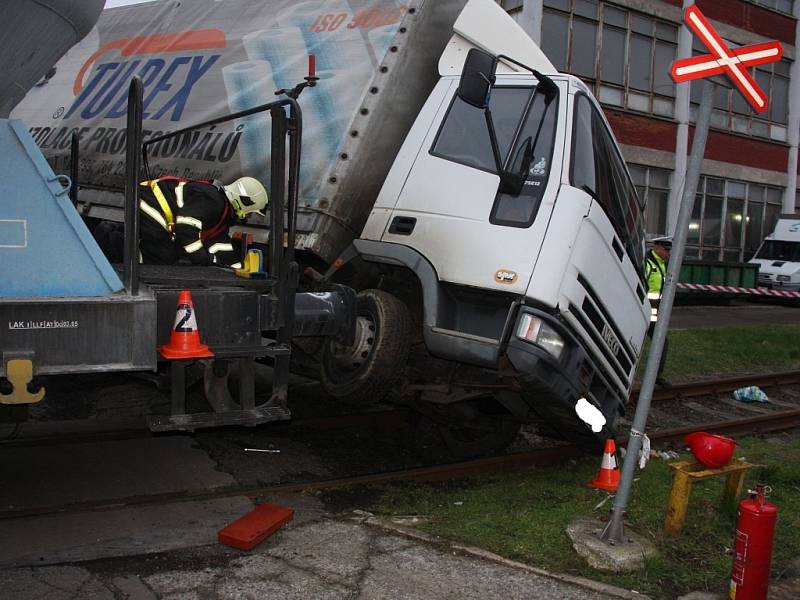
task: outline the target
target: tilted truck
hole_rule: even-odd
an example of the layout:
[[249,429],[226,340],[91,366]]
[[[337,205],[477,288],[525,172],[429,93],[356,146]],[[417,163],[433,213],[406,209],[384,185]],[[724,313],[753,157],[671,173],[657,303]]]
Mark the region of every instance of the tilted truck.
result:
[[[308,55],[315,55],[317,82],[300,95],[304,131],[295,247],[305,287],[341,283],[359,290],[355,343],[300,339],[291,358],[297,371],[318,377],[328,393],[350,404],[365,405],[386,399],[413,407],[435,422],[454,451],[472,455],[509,443],[524,422],[543,419],[552,431],[589,446],[613,434],[631,387],[650,315],[642,271],[644,240],[641,206],[618,147],[596,100],[580,79],[560,73],[501,7],[490,0],[357,0],[309,1],[198,0],[149,3],[104,11],[96,30],[59,62],[17,109],[55,170],[69,168],[68,136],[80,137],[79,207],[86,219],[122,219],[125,84],[135,74],[144,82],[144,137],[151,140],[190,123],[265,103],[307,74]],[[268,122],[253,114],[221,125],[145,145],[151,173],[230,180],[244,174],[270,180]],[[266,242],[265,223],[251,221],[245,231]]]

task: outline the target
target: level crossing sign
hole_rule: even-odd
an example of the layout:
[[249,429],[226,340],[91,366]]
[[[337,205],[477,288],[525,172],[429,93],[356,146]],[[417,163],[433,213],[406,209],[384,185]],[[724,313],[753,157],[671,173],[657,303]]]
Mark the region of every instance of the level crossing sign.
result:
[[731,49],[695,4],[686,9],[684,17],[687,24],[709,50],[710,54],[674,61],[671,68],[671,77],[678,83],[711,76],[726,73],[756,111],[762,113],[768,108],[768,96],[745,68],[777,61],[782,57],[783,49],[780,42],[773,41]]

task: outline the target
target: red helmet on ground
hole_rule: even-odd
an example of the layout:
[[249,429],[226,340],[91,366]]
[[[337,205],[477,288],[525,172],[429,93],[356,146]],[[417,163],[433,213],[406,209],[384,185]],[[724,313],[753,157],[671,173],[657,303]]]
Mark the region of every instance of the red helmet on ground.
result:
[[733,456],[736,443],[733,439],[718,435],[702,432],[695,432],[685,436],[684,440],[700,463],[711,468],[719,468],[728,464]]

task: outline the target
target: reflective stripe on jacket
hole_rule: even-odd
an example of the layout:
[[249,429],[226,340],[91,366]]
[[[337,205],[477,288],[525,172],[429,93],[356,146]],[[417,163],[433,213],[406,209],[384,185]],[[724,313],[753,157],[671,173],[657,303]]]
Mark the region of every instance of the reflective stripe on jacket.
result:
[[652,249],[646,254],[645,267],[645,275],[648,286],[648,295],[651,305],[651,323],[657,320],[658,305],[662,294],[665,281],[666,271],[667,266],[665,261],[657,254]]
[[[229,236],[229,227],[237,221],[237,217],[231,207],[224,190],[212,183],[203,181],[186,181],[171,176],[154,180],[141,182],[139,187],[140,209],[144,218],[151,220],[164,230],[173,244],[180,248],[183,255],[195,264],[213,264],[229,266],[240,262],[238,245],[234,246]],[[142,236],[148,235],[144,230]]]

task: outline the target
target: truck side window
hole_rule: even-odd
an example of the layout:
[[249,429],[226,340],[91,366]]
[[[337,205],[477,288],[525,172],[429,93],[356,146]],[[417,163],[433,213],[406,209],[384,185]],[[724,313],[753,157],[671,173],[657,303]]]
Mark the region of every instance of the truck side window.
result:
[[611,222],[634,265],[641,269],[643,262],[642,240],[644,233],[640,206],[635,189],[615,143],[597,110],[584,94],[576,96],[572,150],[571,181],[574,187],[591,191]]
[[[498,194],[490,214],[491,224],[519,227],[527,227],[532,224],[545,189],[550,170],[557,112],[557,106],[554,100],[547,105],[543,94],[537,94],[527,116],[524,112],[532,91],[532,87],[497,87],[492,90],[490,105],[501,157],[505,162],[510,151],[516,155],[511,159],[512,167],[516,157],[522,157],[527,143],[531,144],[534,157],[521,195]],[[431,152],[435,156],[492,173],[497,173],[483,110],[468,105],[456,96],[451,105],[434,142]],[[520,132],[515,148],[510,148],[515,133],[523,117],[526,121]]]
[[[474,107],[464,102],[455,96],[431,149],[432,155],[492,173],[497,172],[483,110]],[[490,105],[500,152],[503,158],[507,155],[515,131],[520,120],[530,93],[530,87],[497,87],[492,90]]]
[[551,169],[552,158],[558,108],[556,100],[552,100],[547,104],[544,94],[537,94],[529,112],[514,149],[511,165],[513,171],[517,170],[515,158],[522,155],[527,144],[532,144],[533,157],[522,192],[517,196],[499,193],[496,199],[490,218],[491,223],[500,225],[518,227],[529,227],[533,222],[543,197]]

